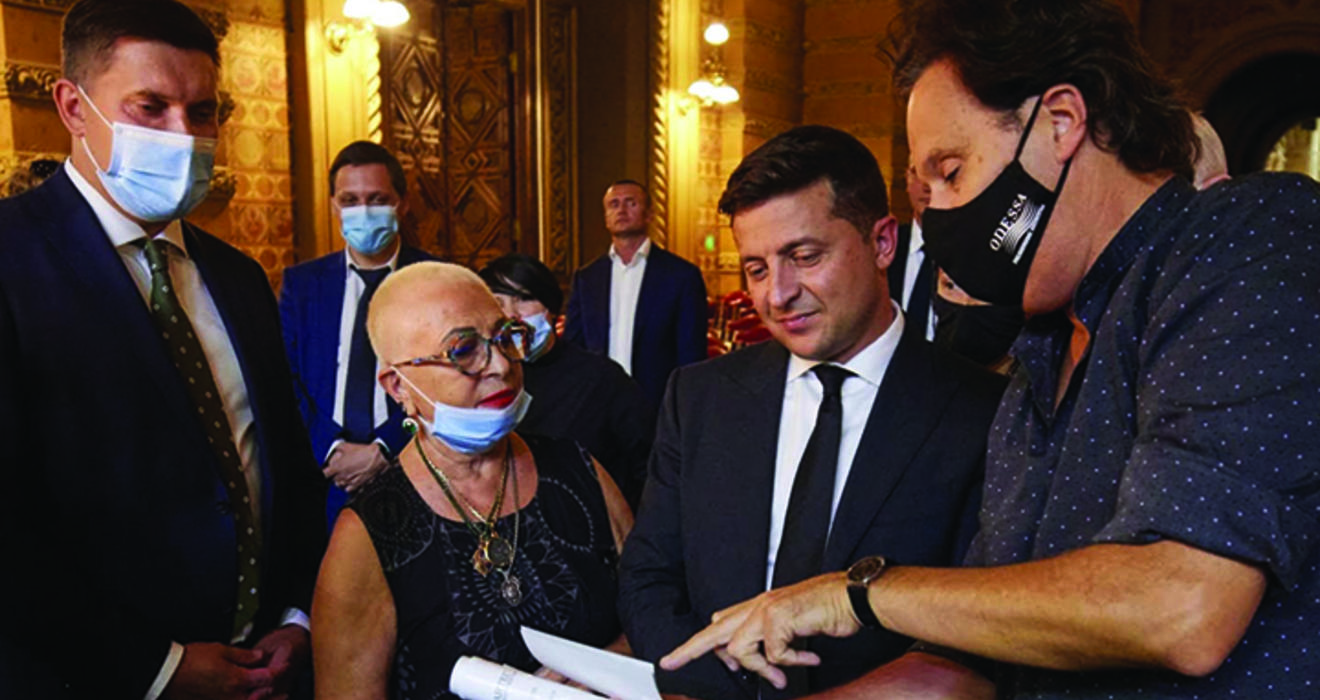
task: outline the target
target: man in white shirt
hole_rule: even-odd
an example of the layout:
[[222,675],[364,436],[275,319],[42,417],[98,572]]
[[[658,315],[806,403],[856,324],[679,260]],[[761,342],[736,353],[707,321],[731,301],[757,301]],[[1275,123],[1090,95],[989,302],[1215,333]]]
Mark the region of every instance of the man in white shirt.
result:
[[917,178],[913,167],[909,165],[905,178],[906,190],[912,210],[912,222],[897,227],[897,246],[894,261],[889,271],[889,284],[890,296],[899,303],[906,316],[921,336],[930,341],[935,340],[936,322],[937,318],[932,304],[936,277],[933,263],[926,254],[921,226],[921,216],[930,200],[930,188]]
[[366,311],[375,290],[392,271],[415,262],[432,259],[428,253],[403,243],[398,226],[408,212],[407,183],[403,168],[393,154],[374,142],[357,141],[343,148],[332,163],[329,176],[334,218],[346,243],[343,250],[285,269],[279,304],[285,345],[315,457],[321,460],[323,475],[331,482],[326,501],[326,518],[330,529],[349,494],[372,479],[410,439],[402,427],[403,414],[397,403],[389,400],[376,380],[378,363],[366,334]]
[[647,235],[647,226],[652,217],[649,196],[640,183],[622,179],[609,186],[603,199],[605,223],[612,236],[611,250],[575,273],[564,329],[565,338],[590,351],[616,360],[638,383],[655,406],[659,404],[667,378],[674,369],[706,358],[706,289],[700,270],[694,265],[652,244]]
[[[639,516],[621,561],[620,598],[624,627],[637,655],[654,662],[706,625],[714,612],[767,589],[784,586],[876,554],[927,566],[957,562],[976,527],[985,439],[1003,383],[971,366],[941,355],[909,326],[888,293],[886,273],[895,251],[895,222],[888,214],[885,184],[873,155],[854,137],[830,127],[808,126],[786,131],[747,156],[731,177],[719,207],[730,216],[750,295],[775,340],[675,372],[668,385]],[[735,675],[711,657],[657,675],[662,691],[700,697],[793,697],[839,685],[900,654],[910,641],[878,628],[847,642],[816,637],[808,643],[824,663],[809,673],[796,674],[784,691]]]
[[318,483],[281,351],[275,302],[262,267],[227,244],[180,220],[206,196],[216,146],[218,45],[211,31],[190,9],[172,0],[83,0],[69,11],[63,25],[63,77],[53,88],[57,110],[71,137],[71,158],[41,187],[0,204],[0,440],[8,447],[4,473],[9,498],[1,513],[7,606],[0,616],[0,698],[232,698],[285,696],[309,659],[306,613],[323,543],[314,521]]

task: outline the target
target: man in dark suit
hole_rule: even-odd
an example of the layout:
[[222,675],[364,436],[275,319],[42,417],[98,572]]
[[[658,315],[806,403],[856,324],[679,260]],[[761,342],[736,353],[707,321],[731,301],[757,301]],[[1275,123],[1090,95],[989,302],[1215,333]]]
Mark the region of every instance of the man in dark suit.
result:
[[639,384],[654,406],[660,403],[668,377],[674,369],[706,358],[707,313],[706,288],[698,267],[652,244],[645,230],[652,214],[648,192],[636,181],[621,180],[608,187],[604,199],[605,222],[614,242],[607,254],[578,270],[574,277],[563,336],[581,347],[617,361]]
[[[937,352],[911,329],[888,295],[885,272],[895,252],[894,219],[888,215],[884,182],[873,155],[853,137],[829,127],[809,126],[787,131],[751,153],[732,175],[719,207],[730,216],[750,293],[774,340],[674,373],[661,411],[647,486],[621,565],[620,613],[634,652],[654,662],[706,625],[713,613],[771,588],[777,588],[878,555],[921,566],[956,563],[976,529],[986,434],[1003,384],[995,377]],[[900,654],[910,641],[878,628],[852,640],[812,639],[809,648],[823,659],[820,668],[791,677],[785,693],[763,684],[761,697],[793,697],[841,684]],[[660,671],[661,690],[708,698],[756,697],[758,687],[707,656],[675,672]]]
[[4,476],[8,498],[0,513],[6,606],[0,616],[0,698],[228,698],[284,694],[309,657],[306,614],[324,540],[314,523],[318,482],[280,345],[277,309],[262,267],[232,247],[181,220],[207,193],[216,138],[218,44],[207,25],[174,0],[83,0],[69,11],[63,24],[63,78],[53,86],[56,108],[72,139],[72,156],[43,186],[0,204],[0,438],[6,448]]
[[389,465],[389,456],[398,453],[409,439],[402,427],[403,414],[398,404],[389,399],[376,381],[377,360],[366,335],[366,312],[374,291],[392,270],[432,257],[402,242],[397,223],[407,212],[407,181],[400,163],[386,148],[368,141],[357,141],[343,148],[331,165],[329,178],[332,206],[346,244],[343,250],[286,269],[279,303],[285,345],[315,457],[320,458],[324,475],[332,482],[326,498],[326,518],[330,528],[349,494]]
[[910,164],[905,175],[906,190],[913,214],[911,222],[897,226],[897,240],[895,256],[888,272],[888,286],[890,297],[898,303],[903,310],[907,321],[919,335],[929,341],[934,341],[936,328],[936,316],[933,307],[936,273],[933,262],[925,252],[921,226],[921,216],[930,200],[930,188],[916,177],[914,169]]

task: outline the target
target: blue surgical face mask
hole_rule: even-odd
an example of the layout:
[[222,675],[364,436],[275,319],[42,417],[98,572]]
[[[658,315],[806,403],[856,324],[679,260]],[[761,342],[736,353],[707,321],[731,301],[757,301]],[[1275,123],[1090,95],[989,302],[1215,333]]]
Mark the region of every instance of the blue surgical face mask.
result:
[[85,138],[81,139],[84,150],[96,168],[99,179],[108,194],[124,211],[142,221],[159,222],[181,218],[190,212],[207,196],[213,171],[216,140],[110,121],[101,112],[83,89],[78,87],[84,102],[112,131],[112,149],[109,166],[103,170],[91,152]]
[[360,253],[369,256],[384,250],[395,239],[398,229],[396,207],[389,205],[361,205],[340,208],[341,232],[348,245]]
[[549,346],[550,337],[553,332],[553,328],[546,311],[528,316],[521,319],[533,328],[534,334],[529,352],[524,362],[532,362],[544,354]]
[[418,416],[417,420],[422,423],[428,433],[455,451],[468,455],[486,452],[498,443],[511,432],[526,414],[533,397],[522,389],[512,403],[500,409],[456,407],[431,399],[400,371],[399,375],[422,398],[433,405],[433,420],[429,423]]

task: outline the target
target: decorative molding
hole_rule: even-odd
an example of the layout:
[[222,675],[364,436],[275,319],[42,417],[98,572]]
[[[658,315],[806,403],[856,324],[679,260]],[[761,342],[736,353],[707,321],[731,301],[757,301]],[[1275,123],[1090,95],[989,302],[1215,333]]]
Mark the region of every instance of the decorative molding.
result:
[[748,70],[743,78],[743,82],[746,90],[755,90],[767,93],[797,97],[801,94],[800,86],[791,76],[787,76],[782,72],[755,70]]
[[20,7],[55,13],[63,14],[73,5],[76,0],[4,0],[3,5],[7,6]]
[[667,247],[669,235],[669,132],[670,90],[670,46],[671,0],[655,0],[656,12],[652,31],[651,72],[653,86],[652,101],[651,145],[649,153],[650,178],[649,189],[653,215],[648,233],[653,240],[662,247]]
[[217,119],[219,124],[223,126],[231,117],[236,106],[236,102],[231,93],[225,89],[218,91],[218,100]]
[[[59,166],[66,158],[68,154],[58,153],[17,153],[0,156],[0,198],[13,197],[33,188],[40,184],[57,170]],[[38,167],[34,167],[34,163],[39,163]]]
[[11,98],[40,101],[49,101],[52,95],[53,85],[62,76],[59,67],[45,65],[14,62],[6,62],[4,68],[5,95]]
[[216,205],[222,210],[232,200],[237,191],[237,179],[228,168],[221,166],[216,166],[213,172],[207,196],[205,200],[208,204]]
[[786,51],[795,50],[801,43],[801,31],[791,31],[784,28],[772,26],[751,20],[743,21],[732,25],[743,24],[745,40],[747,44],[769,47]]
[[577,227],[577,142],[576,138],[577,126],[575,76],[576,10],[570,5],[546,4],[541,48],[545,67],[543,93],[546,99],[546,171],[544,179],[546,210],[543,215],[545,248],[541,251],[541,258],[551,270],[564,279],[571,276],[576,266],[574,252]]
[[229,20],[225,11],[221,10],[198,8],[194,7],[193,9],[203,21],[212,31],[218,41],[224,39],[228,32],[229,28]]
[[798,125],[796,122],[768,117],[749,117],[745,119],[743,133],[767,140]]
[[839,37],[827,39],[806,41],[803,45],[803,49],[806,54],[844,53],[866,53],[874,56],[878,54],[882,40],[871,34],[864,35]]
[[806,87],[804,92],[807,96],[816,97],[855,96],[883,94],[887,93],[890,88],[888,82],[876,81],[836,81],[824,83],[817,83]]
[[651,172],[651,180],[649,190],[653,214],[648,233],[650,237],[663,247],[667,247],[669,230],[669,157],[670,59],[670,26],[672,18],[670,0],[655,0],[656,10],[651,57],[651,70],[653,87],[652,104],[652,141],[649,156]]

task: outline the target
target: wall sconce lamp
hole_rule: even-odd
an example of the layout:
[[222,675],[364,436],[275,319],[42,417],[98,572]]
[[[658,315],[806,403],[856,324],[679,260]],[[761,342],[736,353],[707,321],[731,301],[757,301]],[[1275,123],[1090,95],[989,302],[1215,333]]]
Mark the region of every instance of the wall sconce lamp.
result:
[[328,23],[325,28],[326,41],[331,51],[336,54],[342,53],[348,40],[356,34],[363,34],[373,31],[375,27],[393,28],[410,21],[410,13],[406,6],[398,0],[344,0],[342,12],[347,22],[333,21]]
[[688,94],[703,106],[723,106],[737,102],[740,98],[738,90],[726,82],[719,47],[728,41],[730,34],[728,28],[722,22],[716,21],[707,26],[702,37],[712,48],[708,50],[708,56],[703,62],[701,76],[688,87]]

